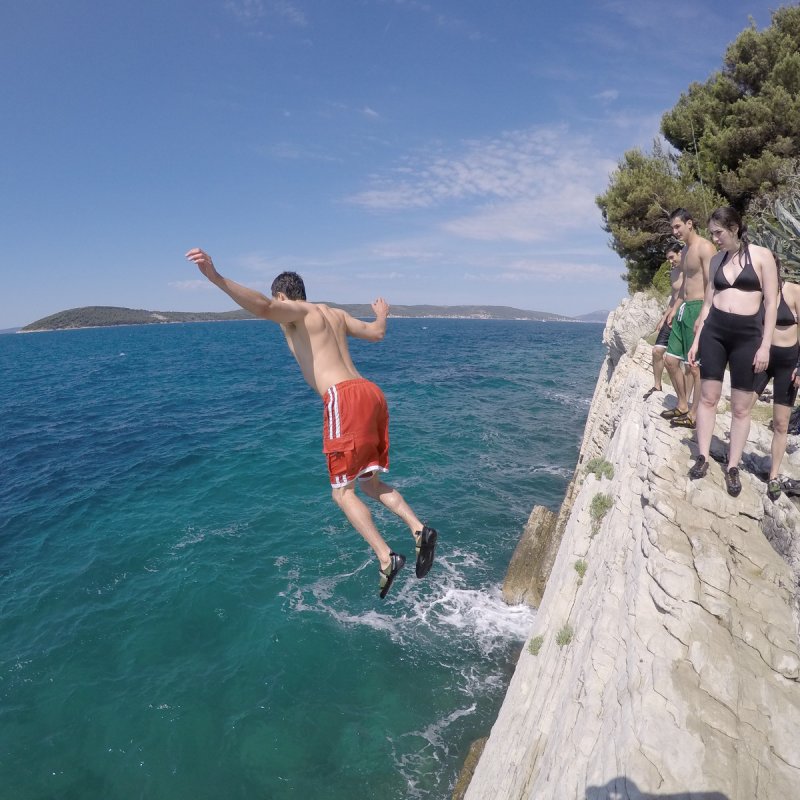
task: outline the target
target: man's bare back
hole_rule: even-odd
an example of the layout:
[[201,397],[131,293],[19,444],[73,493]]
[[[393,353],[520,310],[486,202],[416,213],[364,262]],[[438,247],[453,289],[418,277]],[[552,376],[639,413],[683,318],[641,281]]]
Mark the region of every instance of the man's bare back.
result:
[[[322,397],[330,387],[340,382],[361,377],[351,359],[347,342],[347,335],[373,340],[381,339],[384,332],[377,326],[357,320],[343,310],[332,308],[326,305],[297,301],[287,301],[302,305],[302,314],[296,321],[281,324],[288,345],[297,362],[306,381]],[[390,306],[380,297],[372,305],[377,320],[386,320]]]

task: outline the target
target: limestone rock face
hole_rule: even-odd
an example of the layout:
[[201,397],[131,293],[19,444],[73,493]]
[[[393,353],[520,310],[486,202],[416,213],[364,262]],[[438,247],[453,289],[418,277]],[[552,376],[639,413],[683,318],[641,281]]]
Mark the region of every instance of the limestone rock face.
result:
[[531,514],[511,560],[502,588],[503,599],[510,605],[526,603],[535,607],[540,604],[552,564],[558,548],[558,542],[554,542],[557,515],[542,506],[535,506]]
[[640,291],[631,297],[623,299],[619,307],[610,313],[603,335],[603,341],[608,348],[608,356],[612,365],[616,366],[623,354],[631,354],[636,348],[640,339],[647,336],[653,332],[661,315],[665,309],[665,303]]
[[[580,466],[568,494],[563,535],[531,634],[543,640],[536,656],[524,647],[497,720],[466,793],[466,800],[598,800],[615,797],[713,797],[719,800],[784,800],[800,797],[800,654],[796,603],[800,581],[800,512],[789,498],[769,501],[762,480],[743,470],[741,495],[734,499],[725,492],[721,466],[712,461],[706,479],[691,482],[686,475],[695,451],[692,431],[672,428],[658,414],[666,405],[664,394],[640,399],[651,383],[650,346],[641,341],[630,356],[622,345],[616,365],[603,365],[582,445],[581,462],[598,455],[613,465],[614,477],[598,479]],[[749,457],[764,457],[770,445],[762,430],[753,432],[746,448]],[[724,449],[730,424],[729,414],[719,414],[715,434],[718,449]],[[597,495],[608,497],[606,514],[598,513]]]

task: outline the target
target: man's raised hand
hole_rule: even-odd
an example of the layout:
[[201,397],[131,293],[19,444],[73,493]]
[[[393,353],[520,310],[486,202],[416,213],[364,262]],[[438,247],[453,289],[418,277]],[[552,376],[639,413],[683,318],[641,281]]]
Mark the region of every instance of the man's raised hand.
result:
[[200,248],[193,248],[186,253],[186,258],[196,264],[201,272],[210,280],[218,274],[212,261],[211,257]]
[[384,298],[380,297],[371,304],[376,317],[388,317],[390,307]]

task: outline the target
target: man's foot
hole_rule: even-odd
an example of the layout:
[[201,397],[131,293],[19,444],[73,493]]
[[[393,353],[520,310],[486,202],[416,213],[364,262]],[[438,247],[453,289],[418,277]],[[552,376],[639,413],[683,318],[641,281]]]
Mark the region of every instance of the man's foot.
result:
[[424,525],[422,531],[415,535],[416,543],[416,577],[421,578],[428,574],[434,560],[434,552],[438,536],[437,530]]
[[771,478],[768,483],[767,490],[767,494],[770,500],[775,501],[779,498],[782,492],[782,487],[780,481],[776,478]]
[[725,471],[725,481],[728,494],[734,497],[738,496],[743,488],[739,476],[739,471],[737,467],[732,467]]
[[708,468],[708,463],[704,455],[698,455],[693,466],[690,469],[688,474],[691,479],[700,479],[706,476]]
[[404,555],[391,552],[389,566],[380,568],[380,598],[384,599],[388,592],[397,574],[406,563],[406,559]]
[[652,394],[662,391],[661,387],[652,386],[643,396],[643,400],[648,400]]
[[687,414],[685,416],[677,417],[670,421],[670,426],[674,428],[683,428],[696,429],[696,422],[692,417]]
[[671,420],[688,415],[688,409],[684,411],[680,410],[680,409],[677,407],[660,412],[660,416],[665,419]]

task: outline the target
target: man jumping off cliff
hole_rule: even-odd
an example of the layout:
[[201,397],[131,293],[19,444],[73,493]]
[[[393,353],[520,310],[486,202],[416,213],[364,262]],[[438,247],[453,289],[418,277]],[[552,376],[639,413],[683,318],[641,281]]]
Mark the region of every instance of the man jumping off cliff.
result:
[[369,509],[355,492],[356,481],[365,494],[381,503],[407,524],[416,544],[416,576],[422,579],[433,565],[438,532],[420,521],[398,491],[379,479],[378,474],[389,470],[388,408],[381,389],[358,374],[349,354],[347,336],[379,342],[385,334],[389,305],[381,297],[371,304],[377,318],[369,323],[355,319],[344,311],[323,304],[307,302],[303,279],[295,272],[283,272],[273,280],[271,298],[228,279],[218,273],[209,255],[195,247],[186,254],[208,280],[230,296],[237,304],[257,317],[278,323],[306,381],[323,399],[323,450],[327,458],[333,499],[353,526],[373,549],[380,565],[380,597],[384,598],[406,560],[404,555],[393,552],[378,532]]

